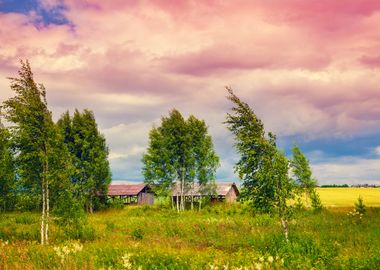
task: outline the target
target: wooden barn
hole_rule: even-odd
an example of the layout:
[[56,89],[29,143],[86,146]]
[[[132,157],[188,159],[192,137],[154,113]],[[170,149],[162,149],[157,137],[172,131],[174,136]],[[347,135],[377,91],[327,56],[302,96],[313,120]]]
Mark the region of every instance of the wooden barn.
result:
[[111,198],[118,198],[123,200],[125,204],[149,205],[153,205],[154,201],[154,195],[151,189],[148,185],[142,183],[140,184],[111,184],[108,191],[107,196]]
[[[214,185],[206,189],[201,187],[199,184],[195,183],[184,188],[184,192],[185,200],[188,201],[192,200],[196,201],[202,198],[208,197],[213,201],[224,201],[228,203],[232,203],[236,201],[238,194],[239,196],[239,191],[235,183],[219,182]],[[181,196],[180,184],[176,184],[172,189],[172,193],[173,201],[177,202],[177,198]]]

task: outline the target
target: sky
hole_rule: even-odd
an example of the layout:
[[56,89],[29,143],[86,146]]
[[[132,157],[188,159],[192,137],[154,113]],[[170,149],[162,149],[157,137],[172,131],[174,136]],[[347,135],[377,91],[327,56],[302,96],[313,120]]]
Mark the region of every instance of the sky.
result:
[[12,96],[7,77],[16,76],[20,59],[29,59],[36,81],[43,83],[47,90],[49,107],[56,121],[64,111],[87,108],[93,110],[110,149],[109,158],[114,180],[142,181],[141,158],[147,146],[149,129],[160,123],[160,117],[167,115],[172,108],[176,108],[186,117],[192,114],[206,121],[222,164],[217,173],[217,180],[239,182],[232,167],[238,159],[233,147],[233,139],[223,122],[232,105],[226,98],[225,86],[231,86],[239,97],[250,105],[263,121],[266,130],[274,132],[278,138],[278,145],[290,156],[292,144],[297,143],[309,159],[314,175],[320,184],[367,183],[380,185],[380,0],[313,1],[293,0],[237,0],[233,1],[213,0],[198,1],[194,0],[112,0],[0,0],[0,102]]

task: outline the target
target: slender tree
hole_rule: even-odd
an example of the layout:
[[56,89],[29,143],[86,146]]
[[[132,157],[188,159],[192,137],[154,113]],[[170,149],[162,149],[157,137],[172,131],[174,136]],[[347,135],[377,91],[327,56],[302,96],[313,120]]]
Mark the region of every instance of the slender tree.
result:
[[301,189],[305,194],[305,201],[306,207],[309,207],[309,198],[311,194],[315,193],[316,180],[312,178],[312,172],[309,163],[309,161],[301,151],[297,144],[294,144],[292,151],[292,158],[290,163],[292,170],[294,176],[296,181],[299,185]]
[[47,109],[46,91],[43,85],[35,83],[29,63],[21,61],[21,67],[18,78],[10,78],[11,82],[11,89],[15,92],[15,96],[7,100],[3,103],[4,115],[5,119],[12,125],[9,127],[16,152],[17,175],[24,190],[34,193],[38,192],[41,194],[39,200],[41,203],[41,244],[48,244],[49,221],[50,205],[50,185],[54,185],[55,182],[60,182],[65,175],[66,167],[69,162],[65,159],[64,148],[62,145],[57,129],[52,120],[51,112]]
[[227,88],[229,94],[228,98],[234,105],[232,112],[227,114],[226,124],[228,128],[233,134],[235,138],[235,147],[240,157],[239,161],[235,164],[235,170],[243,181],[242,185],[243,187],[241,199],[250,202],[255,210],[259,212],[266,212],[277,213],[281,221],[286,240],[288,242],[288,221],[290,210],[287,201],[294,197],[294,182],[288,175],[288,161],[283,153],[278,150],[276,144],[276,137],[271,133],[266,134],[262,122],[255,114],[248,104],[240,100],[233,92],[231,88]]
[[215,180],[215,173],[219,163],[219,159],[214,150],[211,137],[208,133],[206,123],[191,115],[186,121],[177,109],[170,112],[168,117],[162,117],[160,127],[153,127],[149,134],[149,145],[147,151],[142,157],[143,167],[142,171],[146,182],[156,188],[157,191],[162,194],[167,194],[176,183],[178,192],[177,197],[177,211],[184,210],[185,206],[185,200],[184,196],[185,192],[193,187],[196,178],[199,184],[204,185]]

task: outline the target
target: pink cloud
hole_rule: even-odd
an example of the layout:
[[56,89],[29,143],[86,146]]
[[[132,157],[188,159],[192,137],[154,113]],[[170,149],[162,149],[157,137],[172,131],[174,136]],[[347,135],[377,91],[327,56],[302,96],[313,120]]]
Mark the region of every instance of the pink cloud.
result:
[[377,56],[364,56],[360,58],[360,62],[365,65],[372,68],[380,68],[380,55],[375,55]]
[[[120,0],[110,1],[42,0],[44,7],[48,10],[62,4],[67,7],[62,13],[72,25],[52,25],[36,28],[33,24],[36,14],[0,14],[0,19],[5,27],[0,27],[0,70],[1,100],[10,95],[8,82],[5,77],[17,74],[18,58],[29,58],[37,80],[44,83],[48,91],[48,100],[56,118],[66,109],[89,107],[95,111],[101,126],[111,128],[123,123],[128,124],[141,120],[144,127],[150,127],[153,121],[165,114],[172,106],[178,108],[186,114],[194,113],[208,122],[215,137],[229,157],[233,151],[223,148],[230,137],[222,124],[226,111],[232,106],[225,98],[224,85],[232,85],[240,96],[253,106],[268,128],[283,136],[301,135],[310,138],[349,136],[360,134],[374,134],[380,131],[380,76],[377,70],[379,66],[380,33],[378,29],[380,22],[380,2],[375,0],[359,1],[354,0],[340,1],[271,0],[203,1],[177,1],[155,0],[130,1]],[[146,138],[146,129],[135,135],[139,138]],[[125,142],[111,143],[116,148],[121,148]],[[231,164],[231,160],[224,158],[223,163]]]

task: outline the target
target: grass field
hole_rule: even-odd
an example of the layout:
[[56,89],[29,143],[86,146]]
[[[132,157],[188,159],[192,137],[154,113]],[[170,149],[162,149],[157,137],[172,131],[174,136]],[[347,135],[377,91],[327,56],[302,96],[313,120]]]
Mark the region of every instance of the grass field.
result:
[[79,240],[71,240],[53,223],[50,227],[50,245],[43,247],[38,244],[39,236],[40,213],[0,213],[0,270],[27,269],[129,269],[145,270],[152,269],[208,269],[212,270],[287,269],[380,269],[380,208],[370,206],[365,216],[352,215],[353,204],[359,195],[363,197],[365,204],[375,206],[379,204],[378,189],[330,189],[322,188],[319,192],[325,205],[333,206],[316,213],[310,210],[300,210],[294,214],[294,218],[289,225],[289,244],[285,240],[278,218],[267,215],[254,215],[249,207],[238,203],[231,205],[221,204],[207,207],[199,211],[187,211],[179,213],[163,206],[128,206],[123,209],[108,210],[89,215],[86,227],[82,232]]
[[380,188],[318,188],[317,190],[324,205],[330,207],[346,207],[353,206],[357,200],[360,195],[362,197],[366,205],[374,207],[380,207]]

